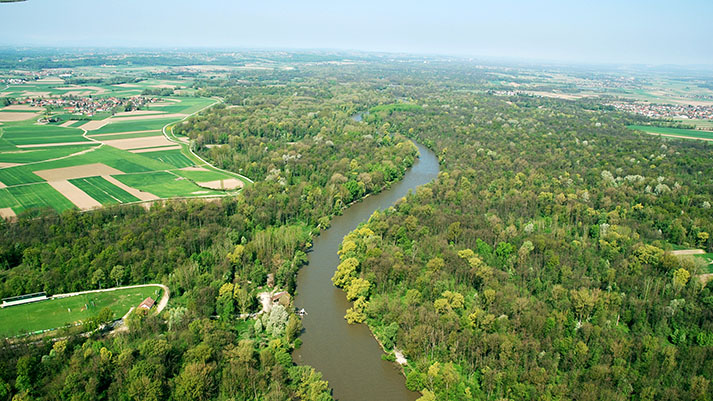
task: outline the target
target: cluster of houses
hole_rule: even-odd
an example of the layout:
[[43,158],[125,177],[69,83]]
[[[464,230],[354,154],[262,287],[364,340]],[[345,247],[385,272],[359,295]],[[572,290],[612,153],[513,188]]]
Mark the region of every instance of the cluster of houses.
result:
[[156,98],[141,96],[136,96],[129,98],[110,97],[102,98],[75,97],[73,96],[63,96],[61,97],[53,97],[27,98],[19,100],[13,103],[18,104],[39,107],[48,107],[52,109],[63,109],[68,113],[85,115],[90,117],[97,113],[104,112],[137,110],[141,109],[147,105],[159,100]]
[[22,85],[27,83],[27,80],[23,79],[15,78],[0,78],[0,84],[13,85]]
[[606,104],[613,107],[617,110],[643,115],[652,118],[676,118],[699,119],[713,119],[713,106],[693,105],[678,105],[662,104],[640,103],[610,103]]

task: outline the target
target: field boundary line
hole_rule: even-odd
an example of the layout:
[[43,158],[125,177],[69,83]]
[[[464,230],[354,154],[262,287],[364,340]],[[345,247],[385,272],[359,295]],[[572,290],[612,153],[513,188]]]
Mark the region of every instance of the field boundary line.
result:
[[[183,118],[178,121],[166,124],[163,128],[162,131],[167,140],[180,145],[187,145],[189,153],[194,156],[206,165],[216,170],[236,177],[242,179],[246,180],[250,183],[254,183],[254,181],[247,177],[241,174],[232,172],[222,169],[216,167],[195,153],[191,148],[190,143],[187,144],[183,142],[176,139],[170,137],[167,132],[167,128],[180,122],[184,121],[190,117],[196,115],[201,112],[220,103],[223,103],[223,100],[219,98],[213,98],[215,102],[202,108],[194,113],[190,114]],[[172,132],[172,126],[171,129]]]

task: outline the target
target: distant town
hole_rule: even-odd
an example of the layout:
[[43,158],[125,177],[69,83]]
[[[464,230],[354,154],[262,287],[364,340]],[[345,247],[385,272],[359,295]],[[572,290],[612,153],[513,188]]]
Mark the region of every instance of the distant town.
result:
[[713,106],[691,105],[678,105],[662,104],[640,103],[628,103],[617,102],[605,104],[613,107],[617,110],[642,115],[651,118],[679,118],[709,120],[713,120]]
[[138,110],[145,108],[147,105],[158,101],[158,98],[139,96],[127,98],[115,97],[97,98],[66,96],[61,97],[55,97],[27,98],[15,101],[11,104],[27,105],[28,106],[49,108],[51,110],[64,109],[67,113],[80,114],[91,117],[97,113],[108,112],[114,113],[119,112]]

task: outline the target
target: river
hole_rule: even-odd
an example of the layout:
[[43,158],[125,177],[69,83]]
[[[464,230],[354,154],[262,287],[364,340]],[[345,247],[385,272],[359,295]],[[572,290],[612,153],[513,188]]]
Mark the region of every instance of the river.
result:
[[439,171],[438,159],[435,154],[420,144],[416,144],[421,156],[407,172],[402,180],[394,184],[390,188],[350,206],[342,215],[334,218],[331,227],[314,239],[312,252],[308,254],[309,264],[300,270],[297,279],[297,293],[294,304],[298,308],[305,308],[307,315],[303,318],[304,332],[301,337],[303,344],[292,356],[296,363],[310,365],[322,373],[332,389],[335,399],[342,401],[415,401],[420,395],[406,389],[404,377],[395,363],[383,361],[380,356],[384,353],[365,324],[348,325],[344,317],[347,308],[351,307],[342,290],[333,286],[331,279],[339,262],[337,253],[343,237],[369,218],[374,211],[388,208],[410,191],[435,179]]

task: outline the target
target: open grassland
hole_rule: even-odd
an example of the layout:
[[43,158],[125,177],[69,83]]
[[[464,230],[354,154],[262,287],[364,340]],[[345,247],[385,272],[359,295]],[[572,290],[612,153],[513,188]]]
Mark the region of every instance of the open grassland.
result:
[[704,274],[709,273],[713,273],[713,253],[706,253],[704,254],[700,254],[695,256],[703,259],[708,263],[704,269]]
[[647,126],[633,125],[628,127],[630,128],[646,132],[646,133],[655,134],[672,137],[683,137],[693,139],[713,140],[713,132],[707,131],[701,131],[695,130],[663,127]]
[[83,136],[83,131],[75,128],[43,125],[31,125],[23,124],[3,127],[3,133],[2,138],[13,145],[17,146],[65,143],[76,142],[87,142],[91,141]]
[[120,318],[133,306],[138,306],[147,296],[158,300],[161,292],[160,287],[140,287],[107,292],[93,293],[58,299],[54,299],[0,309],[0,337],[9,337],[43,330],[59,328],[69,325],[73,325],[97,315],[99,311],[106,307],[110,308],[114,314],[114,318]]
[[12,208],[15,212],[33,208],[53,208],[58,211],[74,208],[74,205],[65,197],[47,183],[39,183],[37,184],[27,185],[11,187],[0,189],[0,204],[2,208],[7,207]]
[[[169,150],[150,152],[141,153],[142,156],[150,158],[170,165],[176,168],[182,168],[187,167],[195,165],[191,160],[184,155],[181,150],[177,149],[175,150]],[[219,174],[225,177],[225,174],[221,173]]]
[[76,186],[103,205],[108,205],[122,203],[127,203],[140,201],[140,199],[132,195],[103,178],[98,176],[84,178],[72,179],[68,181]]
[[170,118],[166,119],[160,118],[150,118],[152,119],[132,120],[123,121],[120,119],[112,119],[112,122],[98,129],[90,131],[91,136],[92,135],[112,133],[133,132],[137,131],[158,130],[162,129],[165,125],[176,121],[178,118]]
[[199,186],[187,179],[171,172],[151,172],[144,174],[136,174],[115,176],[115,178],[126,185],[158,196],[162,198],[199,196],[212,195],[219,195],[223,191],[210,190]]

